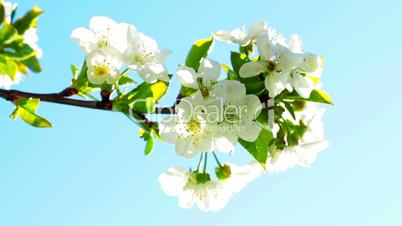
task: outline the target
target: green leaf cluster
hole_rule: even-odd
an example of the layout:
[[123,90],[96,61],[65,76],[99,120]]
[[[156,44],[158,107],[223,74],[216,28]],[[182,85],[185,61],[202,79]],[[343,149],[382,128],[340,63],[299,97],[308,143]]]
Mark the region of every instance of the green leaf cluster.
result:
[[38,73],[42,70],[35,51],[28,45],[24,39],[24,35],[27,30],[31,28],[36,28],[36,23],[38,18],[43,12],[40,8],[35,7],[27,12],[27,13],[13,22],[13,18],[16,12],[12,12],[11,21],[6,21],[5,16],[4,7],[2,2],[0,2],[0,74],[4,76],[8,76],[15,81],[17,73],[28,74],[28,70]]

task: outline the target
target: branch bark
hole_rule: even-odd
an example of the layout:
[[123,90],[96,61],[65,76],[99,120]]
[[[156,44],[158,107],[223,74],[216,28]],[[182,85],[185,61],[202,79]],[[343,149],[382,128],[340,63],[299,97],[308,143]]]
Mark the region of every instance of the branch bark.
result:
[[[53,103],[66,105],[79,107],[91,109],[109,111],[113,111],[113,103],[111,100],[97,101],[90,101],[73,99],[68,97],[76,94],[72,89],[66,89],[59,93],[40,94],[36,93],[25,92],[17,90],[10,90],[0,89],[0,97],[8,101],[12,102],[20,98],[35,98],[39,99],[44,102],[48,102]],[[174,114],[174,109],[171,107],[165,107],[163,108],[156,108],[154,114]]]

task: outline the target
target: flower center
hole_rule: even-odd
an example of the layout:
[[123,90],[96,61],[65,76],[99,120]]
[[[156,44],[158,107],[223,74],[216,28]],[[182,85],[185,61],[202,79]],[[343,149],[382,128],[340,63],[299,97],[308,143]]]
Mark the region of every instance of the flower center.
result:
[[188,131],[194,134],[199,134],[201,131],[201,125],[199,121],[192,119],[188,122],[187,127]]
[[137,53],[134,55],[134,60],[137,64],[142,65],[146,63],[145,59],[141,54]]
[[103,37],[97,42],[97,47],[100,48],[107,47],[109,44],[109,42],[107,38]]
[[267,69],[270,71],[274,71],[276,67],[276,63],[270,60],[271,61],[267,61],[266,63],[267,65]]
[[102,76],[110,73],[110,71],[108,67],[104,65],[97,65],[99,66],[95,66],[94,71],[97,76]]

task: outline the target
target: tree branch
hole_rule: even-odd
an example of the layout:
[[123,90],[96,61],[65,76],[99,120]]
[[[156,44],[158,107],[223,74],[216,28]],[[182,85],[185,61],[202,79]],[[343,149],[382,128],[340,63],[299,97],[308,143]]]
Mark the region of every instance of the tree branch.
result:
[[[12,102],[20,98],[35,98],[39,99],[44,102],[47,102],[72,106],[100,110],[109,111],[113,111],[113,103],[111,100],[97,101],[90,101],[73,99],[67,97],[77,94],[73,89],[68,88],[59,93],[41,94],[25,92],[17,90],[10,90],[0,89],[0,97],[8,101]],[[173,107],[165,107],[163,108],[156,108],[154,114],[175,114]]]

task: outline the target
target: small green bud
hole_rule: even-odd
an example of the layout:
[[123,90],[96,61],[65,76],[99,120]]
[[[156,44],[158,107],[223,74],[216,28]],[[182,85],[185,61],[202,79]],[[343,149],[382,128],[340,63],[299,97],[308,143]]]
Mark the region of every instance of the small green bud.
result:
[[217,167],[216,166],[215,171],[217,178],[223,180],[223,179],[227,179],[231,174],[231,170],[229,165],[225,164],[224,166]]

